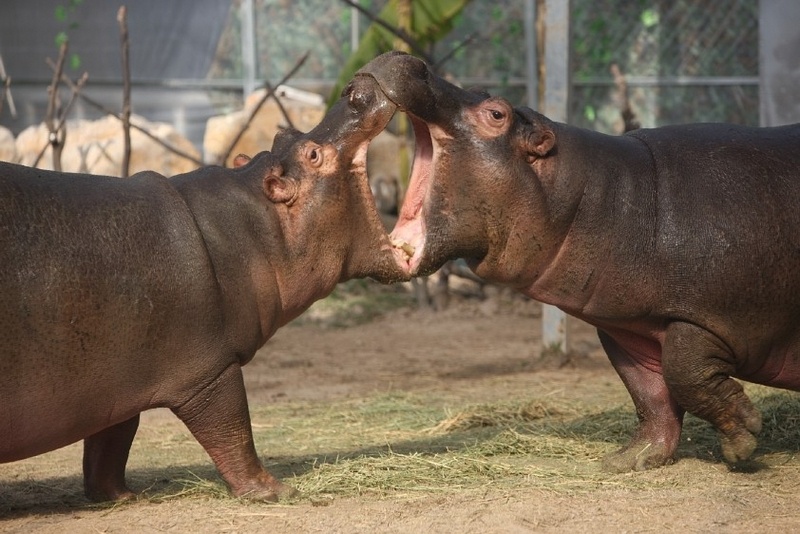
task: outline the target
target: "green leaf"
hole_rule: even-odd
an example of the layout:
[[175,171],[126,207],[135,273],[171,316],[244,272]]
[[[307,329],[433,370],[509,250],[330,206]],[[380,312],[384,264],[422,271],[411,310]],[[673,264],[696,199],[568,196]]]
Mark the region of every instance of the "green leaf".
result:
[[65,31],[60,31],[55,37],[55,42],[56,46],[60,48],[68,39],[68,37]]
[[73,70],[77,70],[80,68],[81,64],[81,60],[79,55],[75,53],[72,53],[69,59],[70,68]]
[[66,19],[67,15],[67,11],[65,7],[61,5],[59,5],[55,7],[54,12],[54,16],[56,20],[60,22],[64,22]]
[[[450,32],[456,17],[471,0],[414,0],[411,5],[412,12],[411,35],[422,48],[441,39]],[[357,70],[381,53],[392,50],[396,36],[378,23],[372,23],[362,35],[358,49],[351,54],[341,72],[328,100],[329,107],[339,98],[343,88],[353,76]],[[377,17],[395,28],[398,24],[397,7],[399,0],[389,0]]]
[[651,28],[659,23],[659,14],[657,10],[651,8],[643,11],[641,15],[641,21],[645,28]]

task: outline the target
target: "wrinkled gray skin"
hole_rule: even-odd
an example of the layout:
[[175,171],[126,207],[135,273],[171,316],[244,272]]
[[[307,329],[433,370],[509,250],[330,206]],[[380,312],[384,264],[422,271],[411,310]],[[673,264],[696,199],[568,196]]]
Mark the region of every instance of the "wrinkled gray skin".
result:
[[127,180],[50,172],[0,162],[0,437],[0,462],[9,462],[40,454],[83,439],[85,493],[93,500],[119,500],[134,496],[125,483],[125,466],[142,410],[169,407],[187,426],[208,453],[235,495],[271,502],[294,492],[263,469],[254,447],[241,369],[274,332],[345,279],[370,275],[387,283],[401,276],[369,191],[365,167],[367,143],[385,127],[394,110],[369,79],[351,83],[320,125],[306,135],[289,131],[276,141],[273,153],[262,153],[238,169],[208,167],[168,179],[148,171]]
[[633,399],[640,422],[630,443],[604,461],[612,471],[650,468],[670,462],[677,447],[685,410],[711,422],[719,432],[724,459],[732,463],[748,458],[755,448],[762,417],[733,377],[782,388],[800,389],[800,125],[761,129],[723,124],[700,124],[639,130],[617,138],[553,122],[527,108],[513,108],[503,99],[458,88],[432,73],[422,61],[407,55],[392,53],[376,58],[355,76],[376,78],[387,96],[412,118],[418,145],[411,182],[392,240],[410,252],[404,269],[410,274],[430,273],[451,258],[465,257],[476,274],[490,281],[510,285],[529,296],[557,307],[596,326],[606,352]]

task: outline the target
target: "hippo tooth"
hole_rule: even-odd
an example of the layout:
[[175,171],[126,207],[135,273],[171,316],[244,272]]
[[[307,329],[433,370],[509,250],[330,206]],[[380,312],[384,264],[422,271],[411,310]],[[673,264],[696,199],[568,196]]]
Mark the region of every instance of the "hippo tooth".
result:
[[398,240],[392,240],[391,244],[395,247],[401,249],[410,257],[414,256],[415,249],[412,245],[404,241]]

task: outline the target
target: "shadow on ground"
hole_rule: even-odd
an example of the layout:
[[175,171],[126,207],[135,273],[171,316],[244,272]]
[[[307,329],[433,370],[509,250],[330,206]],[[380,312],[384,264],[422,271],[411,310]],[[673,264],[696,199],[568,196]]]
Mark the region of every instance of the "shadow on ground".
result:
[[[546,417],[535,421],[516,424],[490,425],[437,435],[426,435],[417,439],[399,441],[379,446],[370,446],[344,451],[331,451],[299,456],[262,457],[262,461],[271,472],[282,479],[303,475],[323,465],[367,457],[380,457],[388,455],[435,455],[462,451],[469,448],[480,447],[496,439],[504,432],[513,431],[535,443],[538,439],[568,438],[588,443],[624,446],[635,427],[635,417],[628,407],[619,407],[588,415],[568,418],[558,421]],[[112,509],[116,504],[91,504],[83,495],[82,480],[80,475],[16,481],[0,485],[0,521],[32,515],[73,514],[82,510]],[[156,502],[198,493],[223,497],[228,494],[215,468],[210,462],[154,469],[131,469],[128,473],[128,483],[134,491],[143,492],[143,497]],[[800,398],[777,392],[757,397],[756,404],[763,414],[764,425],[753,460],[734,466],[735,470],[747,473],[770,468],[758,459],[768,453],[800,453]],[[722,463],[716,433],[707,422],[687,416],[676,461],[692,458],[714,463]],[[521,450],[521,457],[532,453]]]

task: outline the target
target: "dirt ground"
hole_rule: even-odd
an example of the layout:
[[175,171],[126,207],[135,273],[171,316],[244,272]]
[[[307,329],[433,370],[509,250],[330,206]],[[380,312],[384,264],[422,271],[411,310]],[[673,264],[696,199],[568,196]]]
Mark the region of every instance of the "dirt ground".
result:
[[[5,532],[462,532],[759,532],[800,530],[800,509],[797,505],[800,464],[793,460],[796,450],[787,453],[792,460],[750,473],[733,473],[717,459],[685,458],[666,468],[614,478],[600,491],[554,491],[535,486],[511,491],[493,486],[434,494],[400,491],[383,495],[337,498],[325,503],[303,501],[288,505],[247,504],[232,499],[189,496],[164,500],[144,500],[111,508],[90,506],[82,497],[80,475],[80,444],[39,457],[0,466],[0,531]],[[345,328],[332,328],[309,323],[284,327],[244,370],[251,406],[304,401],[322,403],[393,391],[448,395],[487,402],[518,399],[533,391],[589,402],[595,395],[627,406],[629,397],[601,351],[593,329],[573,321],[570,327],[572,349],[582,357],[567,367],[533,365],[540,354],[540,305],[500,293],[482,301],[456,302],[443,312],[421,312],[411,308],[396,310],[370,322]],[[142,440],[153,425],[184,432],[171,414],[157,411],[145,413],[140,429]],[[639,489],[636,480],[660,480],[658,488],[646,484]],[[188,463],[209,464],[201,452]],[[202,472],[212,477],[213,467]]]

